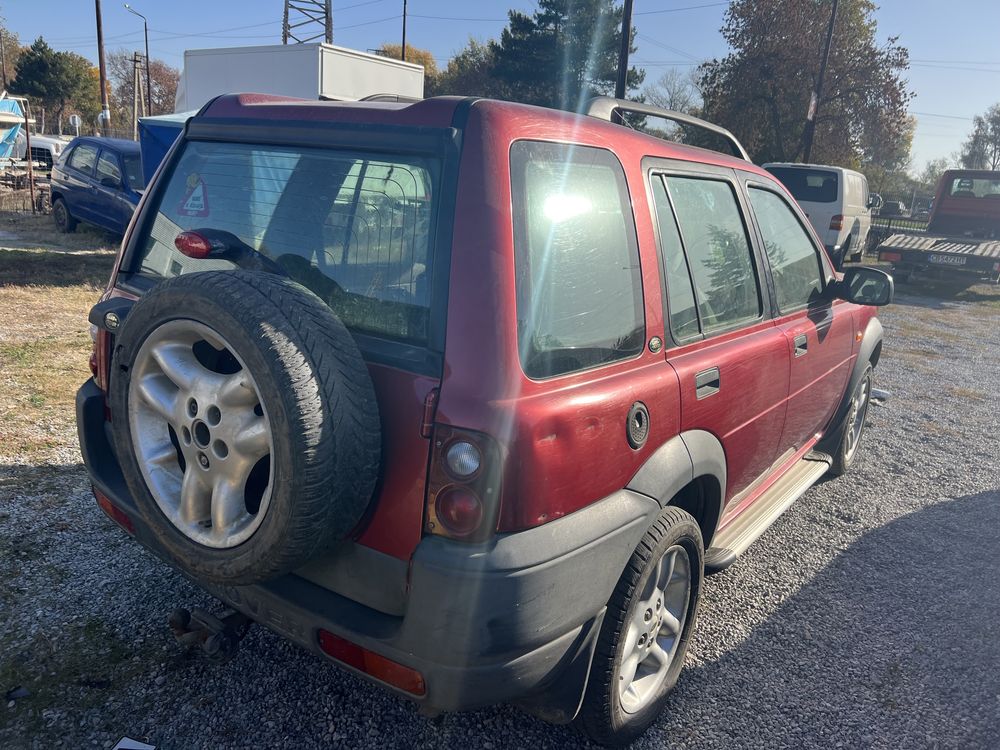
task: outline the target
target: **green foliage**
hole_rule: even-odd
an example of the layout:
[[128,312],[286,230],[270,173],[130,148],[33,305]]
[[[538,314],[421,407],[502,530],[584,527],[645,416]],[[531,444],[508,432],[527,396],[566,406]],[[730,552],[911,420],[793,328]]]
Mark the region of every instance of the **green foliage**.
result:
[[[614,93],[617,71],[617,59],[621,36],[622,8],[612,0],[539,0],[538,9],[531,15],[512,10],[499,40],[492,40],[484,44],[473,40],[457,55],[430,88],[430,94],[480,95],[575,111],[591,96]],[[632,67],[627,74],[627,90],[634,90],[641,85],[645,73]]]
[[[726,57],[702,65],[700,83],[704,99],[703,115],[735,132],[756,162],[793,161],[801,158],[806,115],[819,72],[819,56],[830,15],[833,0],[733,0],[721,32],[733,51]],[[875,3],[871,0],[841,0],[816,126],[812,158],[814,162],[890,172],[901,171],[907,165],[913,125],[905,110],[912,95],[903,76],[909,64],[908,51],[891,36],[883,46],[876,45]]]
[[978,169],[995,170],[1000,169],[1000,104],[994,104],[982,115],[975,116],[973,130],[963,145],[960,158],[962,167],[968,169]]
[[93,67],[87,59],[76,53],[54,51],[40,36],[19,58],[16,75],[9,88],[14,91],[53,111],[61,129],[63,116],[73,109],[86,113],[94,110],[99,93],[97,80],[93,73]]
[[426,96],[447,95],[480,96],[496,98],[502,98],[500,82],[492,75],[495,62],[495,42],[482,43],[470,38],[468,45],[450,60],[446,68],[434,80],[425,80],[425,92]]

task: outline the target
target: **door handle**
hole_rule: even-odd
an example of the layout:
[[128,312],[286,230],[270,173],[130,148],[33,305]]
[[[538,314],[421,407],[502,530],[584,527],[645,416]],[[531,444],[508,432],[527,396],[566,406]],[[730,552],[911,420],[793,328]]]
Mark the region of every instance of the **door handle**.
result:
[[696,392],[696,398],[699,400],[715,394],[720,390],[721,381],[719,367],[713,367],[697,373],[695,378]]
[[800,334],[794,337],[794,355],[796,358],[801,357],[806,355],[808,350],[808,337],[804,334]]

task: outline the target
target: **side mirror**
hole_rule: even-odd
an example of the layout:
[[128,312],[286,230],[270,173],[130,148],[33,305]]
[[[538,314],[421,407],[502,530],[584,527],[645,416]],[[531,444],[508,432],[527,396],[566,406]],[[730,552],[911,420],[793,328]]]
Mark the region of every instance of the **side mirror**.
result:
[[894,281],[890,274],[882,270],[874,268],[861,266],[855,266],[846,270],[841,281],[837,282],[834,292],[836,297],[858,305],[883,306],[892,303],[894,292]]
[[100,184],[105,187],[113,189],[119,189],[122,185],[121,181],[110,177],[105,177],[101,179]]
[[867,202],[867,208],[872,209],[878,208],[881,204],[881,200],[879,196],[875,194],[870,194],[869,198]]

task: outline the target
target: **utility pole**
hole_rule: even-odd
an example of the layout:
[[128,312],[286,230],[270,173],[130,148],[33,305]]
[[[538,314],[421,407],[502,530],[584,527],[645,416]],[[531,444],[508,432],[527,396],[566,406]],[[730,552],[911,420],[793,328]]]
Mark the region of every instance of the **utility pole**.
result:
[[401,56],[401,60],[405,62],[406,60],[406,33],[407,11],[407,0],[403,0],[402,32]]
[[7,90],[7,75],[5,51],[4,35],[2,31],[0,31],[0,68],[2,68],[2,73],[3,89]]
[[138,140],[139,99],[141,91],[140,74],[140,55],[136,51],[133,56],[133,93],[132,112],[133,134],[133,140]]
[[839,0],[833,0],[831,14],[827,30],[816,87],[812,94],[803,135],[803,163],[810,162],[817,118],[824,80],[834,32]]
[[617,79],[615,93],[615,98],[624,99],[626,90],[628,64],[631,36],[632,0],[625,0],[624,4],[622,25],[621,42],[618,61]]
[[148,39],[148,25],[146,17],[136,11],[126,2],[124,6],[126,10],[142,19],[144,27],[145,47],[145,68],[146,90],[146,96],[149,108],[148,113],[144,107],[144,112],[151,115],[152,101],[152,95],[150,69],[150,63]]
[[282,24],[282,44],[303,43],[321,41],[332,45],[333,37],[332,6],[331,0],[285,0]]
[[105,136],[109,135],[111,120],[108,95],[103,38],[101,4],[101,0],[95,0],[96,20],[99,66],[99,82],[101,93],[101,100],[102,110],[101,114],[102,130]]

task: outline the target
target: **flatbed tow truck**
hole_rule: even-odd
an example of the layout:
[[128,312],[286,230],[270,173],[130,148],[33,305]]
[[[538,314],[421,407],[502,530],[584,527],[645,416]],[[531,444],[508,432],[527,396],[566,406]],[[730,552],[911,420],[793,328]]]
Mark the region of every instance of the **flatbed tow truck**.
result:
[[879,261],[891,263],[896,280],[908,281],[914,273],[941,276],[964,277],[971,282],[982,277],[1000,284],[1000,171],[964,170],[948,170],[941,176],[926,231],[911,230],[889,234],[876,248]]

